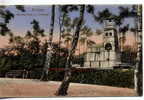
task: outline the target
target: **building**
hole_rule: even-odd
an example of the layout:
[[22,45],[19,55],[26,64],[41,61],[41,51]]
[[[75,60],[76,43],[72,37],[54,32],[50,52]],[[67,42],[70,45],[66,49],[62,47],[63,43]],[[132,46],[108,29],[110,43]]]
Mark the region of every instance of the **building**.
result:
[[113,69],[113,67],[120,63],[120,53],[118,41],[118,36],[117,31],[115,26],[115,22],[111,19],[107,19],[104,21],[104,25],[103,40],[103,44],[101,46],[97,46],[96,44],[91,45],[88,50],[85,57],[84,67],[98,68],[105,69]]

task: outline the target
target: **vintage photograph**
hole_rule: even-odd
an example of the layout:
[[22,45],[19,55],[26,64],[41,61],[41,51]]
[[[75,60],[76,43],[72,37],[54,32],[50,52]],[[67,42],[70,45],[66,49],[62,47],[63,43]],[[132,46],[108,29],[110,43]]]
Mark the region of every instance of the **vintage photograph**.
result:
[[0,97],[71,97],[124,97],[143,96],[143,81],[142,48],[142,5],[95,5],[87,5],[89,4],[79,5],[74,4],[72,5],[14,5],[0,6]]

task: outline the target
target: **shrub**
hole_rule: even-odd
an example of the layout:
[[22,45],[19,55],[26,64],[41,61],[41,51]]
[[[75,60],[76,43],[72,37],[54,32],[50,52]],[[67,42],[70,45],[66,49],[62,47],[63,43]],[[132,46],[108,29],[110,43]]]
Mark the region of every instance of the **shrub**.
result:
[[[102,70],[87,72],[89,71],[77,72],[73,72],[73,73],[72,77],[71,82],[79,83],[88,84],[106,85],[112,86],[121,87],[133,88],[134,86],[134,76],[133,72],[135,72],[131,69],[132,70],[128,69],[130,70]],[[57,73],[53,71],[49,73],[50,80],[57,81],[62,81],[64,74],[64,72],[57,72]]]

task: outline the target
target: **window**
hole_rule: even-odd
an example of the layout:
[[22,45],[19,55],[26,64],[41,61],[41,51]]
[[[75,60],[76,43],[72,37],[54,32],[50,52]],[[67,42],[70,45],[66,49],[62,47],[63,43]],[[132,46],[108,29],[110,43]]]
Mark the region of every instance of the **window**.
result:
[[109,18],[109,22],[112,22],[111,18],[110,20]]
[[112,36],[112,33],[110,31],[109,36]]
[[105,33],[105,36],[108,36],[108,33]]
[[109,51],[112,50],[112,46],[111,43],[107,43],[105,46],[105,50]]

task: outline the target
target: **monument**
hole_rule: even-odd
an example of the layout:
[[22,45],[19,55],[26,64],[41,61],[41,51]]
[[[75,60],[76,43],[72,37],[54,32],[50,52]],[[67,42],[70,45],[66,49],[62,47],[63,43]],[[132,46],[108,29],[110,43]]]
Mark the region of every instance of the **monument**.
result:
[[115,21],[114,23],[113,19],[109,18],[105,20],[104,21],[104,31],[102,35],[103,35],[103,44],[101,46],[97,47],[96,44],[89,46],[89,48],[86,54],[85,58],[84,67],[96,68],[105,69],[113,69],[114,67],[115,66],[120,63],[120,54],[118,40],[118,36],[117,31],[115,25]]

